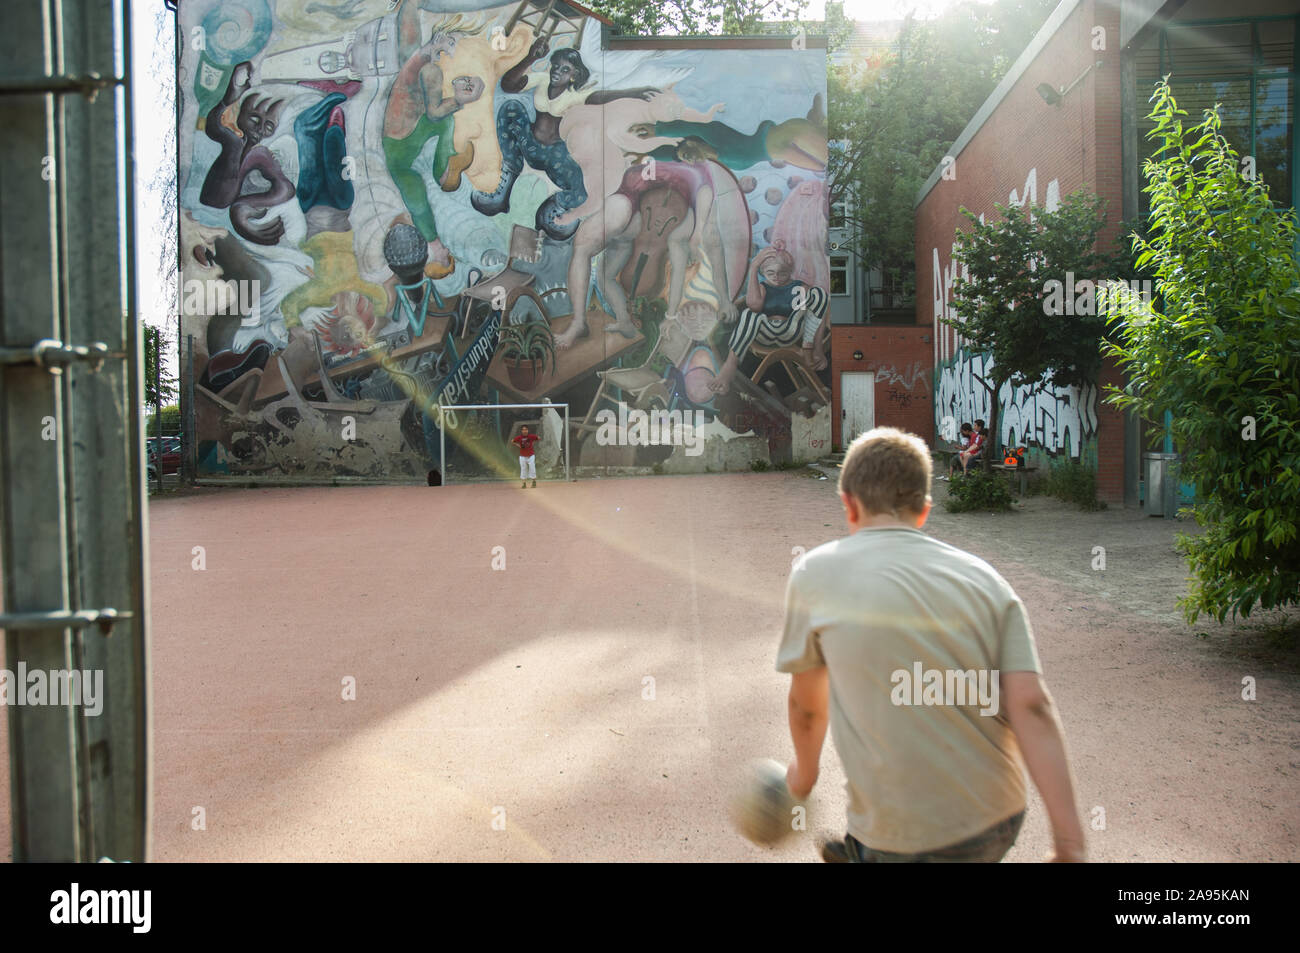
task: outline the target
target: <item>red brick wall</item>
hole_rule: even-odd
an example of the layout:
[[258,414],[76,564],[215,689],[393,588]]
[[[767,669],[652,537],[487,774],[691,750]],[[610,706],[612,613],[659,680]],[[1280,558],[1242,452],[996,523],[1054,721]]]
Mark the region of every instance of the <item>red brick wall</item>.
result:
[[[948,306],[953,276],[951,250],[956,229],[969,225],[958,210],[963,206],[991,221],[998,216],[993,204],[1023,203],[1027,193],[1039,206],[1085,187],[1107,200],[1108,226],[1101,240],[1112,240],[1122,217],[1119,23],[1117,7],[1100,0],[1083,0],[1062,25],[971,140],[955,158],[953,179],[939,179],[918,208],[916,220],[918,311],[934,332],[931,360],[941,369],[951,361],[963,343],[958,335],[935,320]],[[1099,494],[1105,499],[1122,500],[1123,419],[1103,404],[1099,393],[1096,406],[1097,442]],[[1036,90],[1041,83],[1057,88],[1070,85],[1099,58],[1104,64],[1092,70],[1057,106],[1048,105]],[[1093,49],[1095,26],[1105,29],[1105,50]]]
[[[834,443],[841,444],[840,374],[846,371],[870,371],[875,373],[874,413],[876,426],[893,426],[914,433],[931,443],[934,435],[933,392],[933,346],[927,339],[933,334],[929,326],[911,327],[854,325],[832,327],[832,434]],[[854,359],[853,354],[860,351],[864,356],[861,360]]]

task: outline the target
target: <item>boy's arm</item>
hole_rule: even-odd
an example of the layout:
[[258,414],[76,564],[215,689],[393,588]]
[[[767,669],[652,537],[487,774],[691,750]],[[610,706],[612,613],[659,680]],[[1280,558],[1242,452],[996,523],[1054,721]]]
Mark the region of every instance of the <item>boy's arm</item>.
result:
[[787,771],[787,785],[796,799],[803,799],[809,795],[818,778],[820,757],[828,724],[829,679],[825,665],[793,674],[788,702],[789,725],[796,756]]
[[1052,828],[1055,846],[1051,860],[1058,862],[1083,862],[1086,858],[1084,836],[1077,809],[1061,724],[1050,695],[1036,671],[1001,672],[1000,689],[1010,725],[1016,737],[1029,773],[1045,804]]
[[812,611],[801,591],[800,582],[805,572],[803,558],[793,568],[787,584],[785,603],[785,620],[781,646],[778,652],[777,670],[790,673],[792,677],[788,700],[788,719],[795,755],[787,770],[786,785],[796,798],[803,799],[810,793],[818,777],[820,756],[828,721],[829,680],[824,658],[821,653]]

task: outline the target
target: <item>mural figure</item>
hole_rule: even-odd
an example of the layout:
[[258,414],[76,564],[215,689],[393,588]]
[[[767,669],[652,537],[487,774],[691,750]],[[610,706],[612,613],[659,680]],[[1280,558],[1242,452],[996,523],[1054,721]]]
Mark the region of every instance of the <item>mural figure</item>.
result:
[[750,267],[745,299],[746,307],[742,310],[728,341],[728,354],[721,370],[709,388],[716,393],[726,393],[730,388],[740,360],[753,344],[773,348],[793,347],[800,342],[804,367],[821,371],[827,364],[821,345],[824,335],[827,300],[825,291],[792,279],[795,266],[794,258],[781,247],[772,247],[757,255]]
[[[269,208],[287,201],[294,196],[294,188],[269,150],[259,143],[275,134],[283,101],[266,96],[246,95],[251,87],[251,65],[246,62],[237,65],[231,75],[225,94],[209,111],[204,128],[207,135],[222,148],[220,155],[209,170],[199,199],[206,205],[229,210],[232,227],[243,238],[261,245],[276,245],[284,235],[283,221],[278,217],[268,222],[259,222]],[[225,123],[225,112],[242,97],[234,129]],[[255,176],[269,182],[268,188],[257,192]]]
[[404,3],[399,20],[399,53],[405,62],[393,81],[384,116],[382,145],[387,167],[415,226],[427,242],[430,261],[444,267],[450,265],[450,253],[439,237],[423,176],[414,167],[427,142],[437,139],[432,165],[433,178],[444,190],[453,191],[458,187],[461,173],[472,163],[474,155],[472,142],[465,153],[457,154],[454,148],[455,113],[482,96],[486,84],[477,76],[457,76],[452,81],[452,95],[443,98],[443,73],[438,63],[440,55],[452,55],[459,37],[480,32],[482,27],[457,24],[455,29],[445,27],[432,35],[428,43],[418,47],[419,31],[414,4]]
[[549,52],[549,42],[544,37],[535,41],[524,58],[506,73],[501,82],[502,91],[515,94],[534,89],[535,118],[530,119],[525,105],[514,99],[503,104],[497,115],[497,133],[502,155],[502,171],[498,186],[492,193],[475,192],[471,204],[483,214],[494,215],[509,209],[511,191],[526,162],[530,167],[544,171],[560,191],[546,199],[536,212],[536,227],[559,240],[573,235],[575,226],[558,224],[559,216],[582,205],[588,199],[580,166],[572,159],[561,132],[561,121],[569,109],[582,104],[598,105],[626,97],[647,97],[657,91],[651,88],[599,91],[587,87],[591,74],[578,50],[564,47],[551,55],[549,72],[529,72],[529,68]]
[[[723,122],[682,116],[659,121],[636,130],[638,135],[677,138],[690,155],[711,158],[731,168],[742,169],[763,162],[792,165],[812,171],[824,172],[828,158],[828,147],[824,117],[818,99],[807,118],[793,118],[779,123],[766,119],[761,121],[753,133],[745,134]],[[673,158],[673,153],[660,151],[655,158]],[[679,149],[677,157],[686,158]]]
[[[604,250],[599,286],[612,309],[615,323],[606,329],[630,338],[637,332],[629,314],[626,296],[616,277],[628,262],[638,233],[644,230],[638,218],[643,194],[659,188],[681,199],[681,217],[665,238],[672,271],[668,303],[669,317],[676,317],[681,301],[689,252],[707,248],[715,275],[727,276],[725,253],[712,211],[715,189],[712,172],[706,163],[663,162],[648,166],[635,165],[616,178],[618,189],[606,197],[601,197],[603,177],[625,167],[625,152],[643,152],[662,144],[676,145],[676,140],[637,137],[631,130],[634,125],[645,125],[657,117],[688,116],[707,120],[725,107],[716,103],[706,114],[687,108],[672,89],[640,99],[624,99],[605,106],[586,105],[573,108],[560,123],[560,135],[571,144],[571,157],[595,190],[582,204],[558,217],[555,223],[565,227],[583,220],[576,232],[568,279],[570,289],[581,285],[589,273],[593,257]],[[586,314],[579,307],[566,331],[556,339],[562,349],[587,333]],[[663,235],[667,227],[666,220],[657,230]]]

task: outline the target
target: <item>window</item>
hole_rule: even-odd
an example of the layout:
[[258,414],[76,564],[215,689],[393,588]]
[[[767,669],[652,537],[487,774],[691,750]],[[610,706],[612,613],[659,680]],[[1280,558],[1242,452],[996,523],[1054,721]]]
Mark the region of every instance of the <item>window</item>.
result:
[[[1264,180],[1275,203],[1283,207],[1293,206],[1296,147],[1294,133],[1296,21],[1291,18],[1170,24],[1137,54],[1139,102],[1166,72],[1179,107],[1187,111],[1186,125],[1199,123],[1204,110],[1219,104],[1222,134],[1242,157],[1253,156],[1256,174]],[[1149,156],[1155,144],[1144,138],[1152,124],[1143,115],[1138,118],[1143,152]],[[1149,195],[1140,193],[1141,215],[1149,214]]]
[[830,295],[835,296],[846,296],[850,295],[849,260],[847,256],[830,256]]

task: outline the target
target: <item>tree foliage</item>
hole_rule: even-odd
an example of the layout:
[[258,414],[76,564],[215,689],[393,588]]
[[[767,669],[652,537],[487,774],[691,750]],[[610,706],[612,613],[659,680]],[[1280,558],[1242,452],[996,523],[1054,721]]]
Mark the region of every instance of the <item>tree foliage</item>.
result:
[[145,359],[144,380],[145,402],[147,407],[156,407],[160,404],[165,404],[175,399],[178,393],[176,378],[168,371],[166,358],[163,354],[164,346],[161,328],[145,324],[143,328]]
[[[1027,211],[1016,206],[994,205],[1000,219],[985,224],[965,207],[961,210],[973,225],[969,232],[958,231],[955,259],[962,269],[953,289],[952,307],[958,317],[942,321],[959,330],[973,351],[990,353],[993,371],[982,384],[990,393],[989,435],[996,451],[998,399],[1002,385],[1070,386],[1094,380],[1100,368],[1100,345],[1106,321],[1096,303],[1096,292],[1090,301],[1080,282],[1128,278],[1124,256],[1095,250],[1106,220],[1101,199],[1082,189],[1066,197],[1054,212],[1032,204]],[[1080,294],[1071,296],[1068,308],[1063,299],[1070,290],[1071,275]],[[1059,283],[1060,297],[1052,284]]]
[[[142,230],[147,228],[156,235],[159,243],[153,278],[161,289],[162,320],[168,335],[176,333],[179,308],[178,263],[178,184],[176,128],[172,122],[163,126],[161,142],[137,143],[137,157],[141,164],[138,171],[146,192],[157,202],[163,213],[161,221],[148,225],[140,221],[136,226]],[[154,39],[148,46],[151,108],[157,108],[169,116],[175,111],[176,65],[174,44],[175,12],[160,3],[153,10]]]
[[1263,181],[1243,179],[1240,158],[1221,134],[1218,112],[1207,110],[1201,123],[1188,127],[1167,84],[1160,83],[1153,97],[1151,137],[1160,148],[1143,166],[1151,207],[1148,238],[1134,237],[1138,264],[1150,267],[1155,276],[1156,308],[1129,297],[1108,302],[1116,340],[1106,347],[1129,376],[1124,388],[1109,387],[1108,401],[1151,420],[1162,437],[1164,411],[1173,412],[1168,431],[1181,455],[1180,480],[1194,484],[1199,502],[1194,515],[1205,531],[1198,536],[1180,535],[1178,545],[1193,573],[1191,591],[1181,604],[1190,623],[1203,612],[1218,618],[1300,602],[1300,271],[1295,255],[1297,232],[1292,210],[1277,210]]
[[768,32],[762,25],[775,21],[796,21],[807,5],[808,0],[724,0],[717,2],[702,0],[595,0],[584,5],[611,20],[623,34],[655,36],[668,35],[738,35]]
[[1056,5],[1056,0],[997,0],[993,4],[959,3],[934,20],[906,19],[891,54],[830,69],[828,77],[828,118],[831,138],[847,143],[842,152],[834,155],[828,174],[832,202],[848,201],[849,250],[870,266],[878,265],[902,279],[914,274],[914,206],[917,192]]

